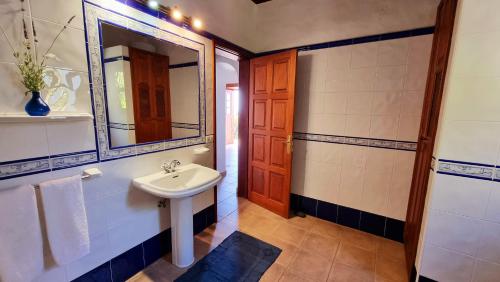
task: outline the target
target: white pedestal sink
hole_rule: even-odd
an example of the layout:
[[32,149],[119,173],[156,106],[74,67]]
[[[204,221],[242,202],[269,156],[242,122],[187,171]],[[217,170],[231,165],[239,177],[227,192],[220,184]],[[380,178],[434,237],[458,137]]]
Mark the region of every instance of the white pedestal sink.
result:
[[157,196],[170,199],[171,226],[172,236],[172,260],[173,264],[179,267],[186,267],[190,265],[194,262],[193,214],[192,207],[192,196],[205,191],[213,187],[221,180],[222,176],[218,171],[196,164],[190,164],[178,167],[176,171],[171,173],[161,172],[142,177],[136,178],[133,181],[134,186],[140,189]]

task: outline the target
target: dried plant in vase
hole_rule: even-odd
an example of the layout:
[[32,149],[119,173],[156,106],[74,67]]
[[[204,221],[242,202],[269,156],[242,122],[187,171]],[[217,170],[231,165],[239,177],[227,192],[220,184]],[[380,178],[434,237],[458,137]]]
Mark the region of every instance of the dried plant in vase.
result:
[[46,67],[45,61],[48,59],[55,58],[55,55],[49,53],[60,36],[63,32],[73,20],[75,16],[70,17],[70,18],[52,41],[48,49],[44,52],[42,56],[38,56],[38,52],[37,47],[38,41],[33,20],[31,20],[32,32],[32,41],[35,46],[32,46],[31,41],[27,27],[25,17],[24,0],[20,0],[21,4],[22,20],[23,40],[20,48],[17,51],[13,43],[9,38],[4,28],[0,24],[0,28],[8,44],[16,61],[16,63],[20,76],[21,82],[26,89],[25,95],[31,92],[32,96],[25,107],[25,111],[32,116],[45,116],[50,112],[50,108],[40,96],[40,92],[45,86],[44,78]]

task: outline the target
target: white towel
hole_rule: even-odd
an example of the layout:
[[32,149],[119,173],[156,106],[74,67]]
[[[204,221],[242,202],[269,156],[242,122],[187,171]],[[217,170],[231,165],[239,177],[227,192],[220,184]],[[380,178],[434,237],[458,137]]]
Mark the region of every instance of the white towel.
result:
[[43,242],[40,225],[35,193],[33,186],[29,185],[24,185],[18,187],[6,190],[0,191],[0,281],[11,282],[21,282],[30,281],[41,273],[44,265],[43,256]]
[[90,244],[87,219],[83,195],[81,179],[80,175],[40,183],[40,191],[41,193],[49,243],[51,251],[55,261],[59,265],[65,265],[82,257],[89,253],[90,249]]

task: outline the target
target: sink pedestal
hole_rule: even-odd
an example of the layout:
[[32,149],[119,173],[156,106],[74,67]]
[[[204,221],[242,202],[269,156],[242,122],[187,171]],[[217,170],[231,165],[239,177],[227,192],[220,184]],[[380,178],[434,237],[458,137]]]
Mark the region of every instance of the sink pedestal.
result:
[[194,261],[194,246],[193,223],[192,197],[185,197],[183,198],[171,198],[170,201],[171,225],[172,241],[172,262],[175,266],[183,268],[191,265]]

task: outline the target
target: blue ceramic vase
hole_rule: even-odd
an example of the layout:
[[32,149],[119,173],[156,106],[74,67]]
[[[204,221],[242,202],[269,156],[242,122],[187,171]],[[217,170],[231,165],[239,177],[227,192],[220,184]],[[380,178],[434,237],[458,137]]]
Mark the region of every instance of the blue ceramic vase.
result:
[[25,107],[25,111],[31,116],[45,116],[49,114],[50,110],[50,108],[40,96],[40,92],[33,91],[32,93],[32,97],[28,102]]

